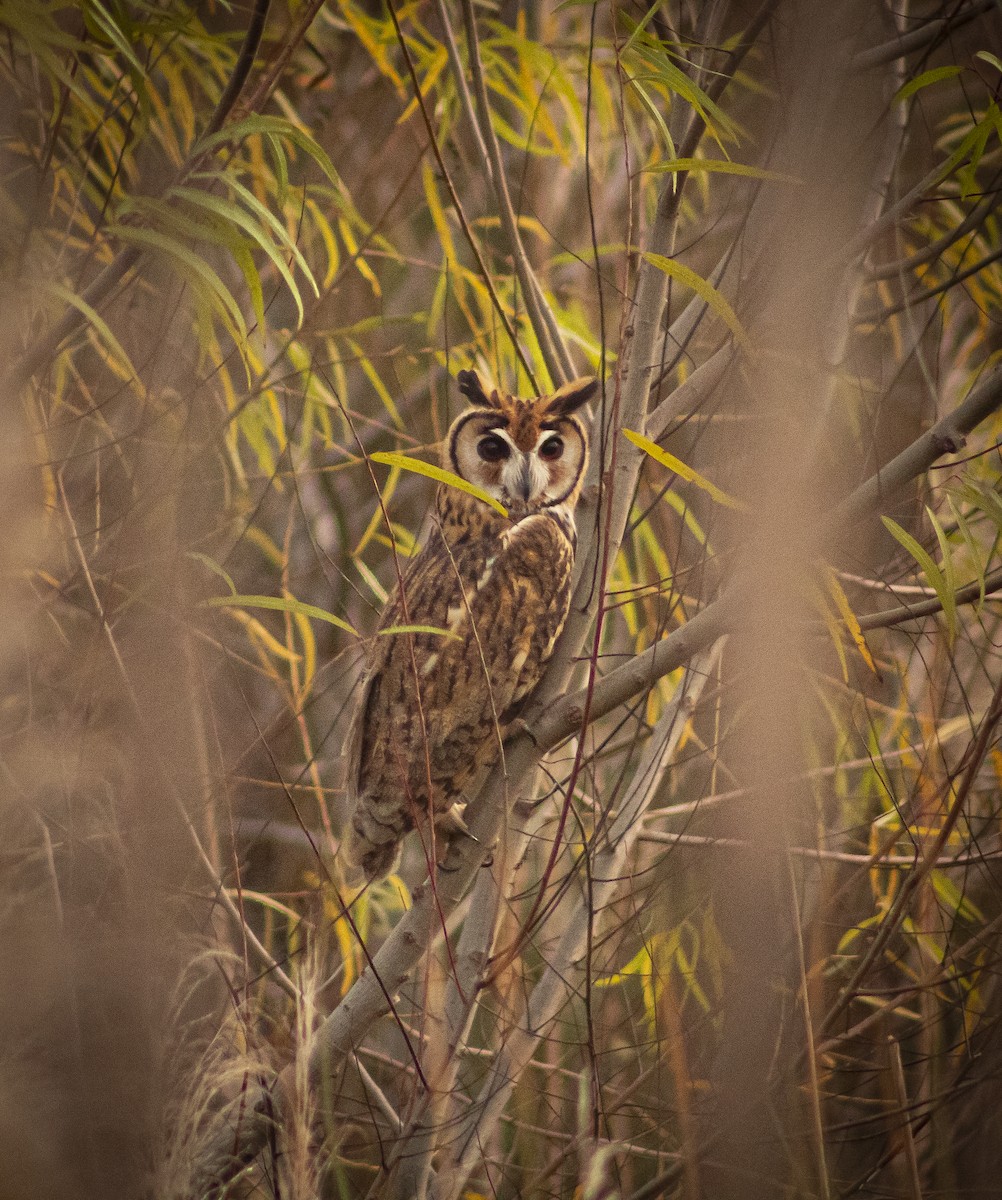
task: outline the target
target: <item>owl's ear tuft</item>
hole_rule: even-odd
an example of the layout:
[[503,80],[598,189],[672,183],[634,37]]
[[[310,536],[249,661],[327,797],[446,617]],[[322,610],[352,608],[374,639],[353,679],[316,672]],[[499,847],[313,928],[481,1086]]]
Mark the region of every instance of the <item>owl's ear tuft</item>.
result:
[[589,376],[575,379],[559,388],[549,399],[547,406],[548,411],[557,416],[567,416],[579,409],[594,395],[598,387],[598,381],[595,377]]
[[456,377],[460,392],[476,407],[497,407],[496,392],[489,399],[478,375],[474,370],[463,370],[458,373]]

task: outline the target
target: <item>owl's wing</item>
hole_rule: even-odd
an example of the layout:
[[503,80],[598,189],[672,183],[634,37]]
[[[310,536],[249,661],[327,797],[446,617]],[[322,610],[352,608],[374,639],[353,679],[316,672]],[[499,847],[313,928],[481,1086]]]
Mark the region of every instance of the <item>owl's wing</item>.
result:
[[[371,737],[376,726],[372,719],[379,702],[380,682],[393,651],[393,638],[384,636],[378,636],[378,632],[366,648],[366,665],[359,684],[360,690],[345,741],[347,755],[345,780],[350,802],[354,803],[357,796],[362,762],[371,751]],[[391,594],[380,617],[379,630],[399,624],[399,594]],[[411,565],[412,570],[418,563],[417,557]],[[405,573],[405,587],[408,573]]]
[[531,690],[541,675],[567,615],[574,548],[559,524],[547,515],[535,514],[516,524],[501,537],[497,555],[487,559],[476,579],[459,580],[457,570],[452,571],[455,583],[448,613],[448,627],[453,636],[442,644],[435,660],[424,668],[432,688],[429,706],[435,714],[435,733],[438,741],[467,740],[472,744],[489,736],[494,725],[510,718],[510,710]]

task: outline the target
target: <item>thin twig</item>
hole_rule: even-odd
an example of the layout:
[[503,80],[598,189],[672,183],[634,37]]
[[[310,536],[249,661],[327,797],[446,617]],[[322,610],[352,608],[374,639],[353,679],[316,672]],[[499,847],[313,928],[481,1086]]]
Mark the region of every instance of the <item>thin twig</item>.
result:
[[[461,0],[469,51],[470,65],[479,110],[481,138],[486,147],[490,166],[488,174],[495,193],[498,211],[515,269],[521,284],[528,315],[539,340],[541,350],[555,386],[574,377],[574,368],[551,308],[543,294],[522,242],[509,192],[499,146],[491,120],[490,107],[484,77],[472,0]],[[443,25],[448,26],[448,16],[443,0],[437,0]],[[468,113],[469,117],[476,122],[475,113]]]
[[894,303],[879,307],[875,307],[854,315],[853,321],[858,325],[876,323],[923,303],[951,289],[970,277],[978,273],[1002,258],[1002,248],[982,258],[968,268],[954,271],[948,280],[935,286],[920,290]]
[[873,939],[847,982],[832,1005],[821,1026],[822,1032],[828,1033],[844,1011],[854,999],[862,981],[883,952],[905,916],[911,899],[919,885],[936,867],[953,829],[962,814],[973,784],[1002,715],[1002,678],[995,689],[992,703],[970,748],[961,778],[941,825],[922,856],[916,860],[916,868],[906,878],[888,910],[884,915]]
[[999,187],[1000,177],[996,176],[989,187],[987,193],[958,225],[939,238],[903,259],[875,265],[868,270],[865,277],[869,283],[894,278],[937,259],[967,233],[981,226],[986,217],[996,210],[999,204]]
[[482,279],[514,352],[518,358],[532,386],[539,392],[539,387],[507,313],[499,297],[479,244],[467,219],[450,171],[445,163],[420,85],[416,70],[401,29],[393,0],[387,0],[387,5],[400,47],[411,78],[415,97],[439,171],[446,185],[450,199],[464,235],[474,255]]

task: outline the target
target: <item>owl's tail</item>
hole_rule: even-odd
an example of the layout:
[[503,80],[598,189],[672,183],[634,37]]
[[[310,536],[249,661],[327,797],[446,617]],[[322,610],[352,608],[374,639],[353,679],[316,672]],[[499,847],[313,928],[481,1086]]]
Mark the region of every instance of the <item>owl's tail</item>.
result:
[[342,847],[344,858],[343,867],[347,883],[356,882],[351,877],[361,875],[366,882],[374,882],[384,878],[395,870],[399,862],[402,836],[406,832],[395,825],[386,825],[379,821],[371,806],[361,800],[356,805],[351,824],[350,832]]

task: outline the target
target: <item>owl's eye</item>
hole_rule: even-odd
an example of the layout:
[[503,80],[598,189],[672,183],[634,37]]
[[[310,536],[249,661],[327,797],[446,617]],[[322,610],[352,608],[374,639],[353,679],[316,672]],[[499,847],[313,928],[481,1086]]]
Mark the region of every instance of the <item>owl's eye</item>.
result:
[[559,436],[555,435],[546,439],[539,448],[539,453],[541,458],[546,461],[554,461],[558,459],[562,456],[564,449],[564,444],[563,439]]
[[477,451],[481,459],[486,462],[497,462],[510,457],[510,447],[506,441],[498,435],[488,434],[481,438],[477,444]]

